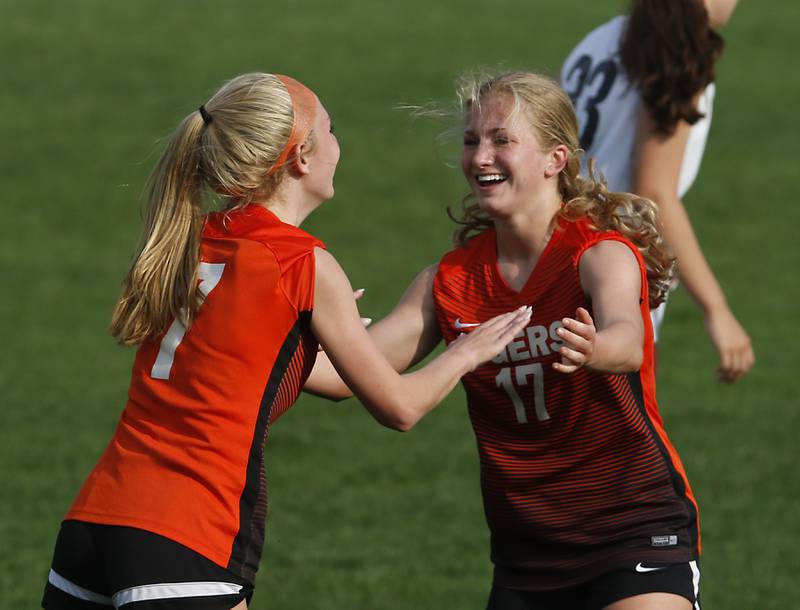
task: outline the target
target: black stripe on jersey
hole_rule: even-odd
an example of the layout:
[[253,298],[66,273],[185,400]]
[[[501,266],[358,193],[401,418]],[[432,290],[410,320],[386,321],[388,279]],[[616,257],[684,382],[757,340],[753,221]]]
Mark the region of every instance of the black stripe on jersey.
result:
[[253,583],[261,556],[265,532],[266,482],[264,472],[264,448],[271,415],[271,411],[285,375],[296,353],[304,330],[309,328],[311,319],[311,311],[302,311],[287,335],[277,357],[262,397],[249,455],[245,485],[239,503],[240,519],[238,532],[233,542],[228,568]]
[[649,431],[665,462],[674,486],[689,515],[690,522],[688,528],[691,550],[694,556],[698,554],[699,533],[698,528],[698,515],[694,504],[688,496],[685,482],[682,476],[675,467],[672,458],[661,437],[655,429],[646,409],[639,371],[627,375],[631,390],[634,395]]

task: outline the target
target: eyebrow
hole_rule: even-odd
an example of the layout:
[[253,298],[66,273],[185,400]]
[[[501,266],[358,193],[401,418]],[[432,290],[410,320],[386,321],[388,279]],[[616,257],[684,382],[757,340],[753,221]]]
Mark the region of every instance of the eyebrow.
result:
[[[488,133],[491,135],[495,135],[500,132],[508,131],[507,127],[497,127],[489,130]],[[471,134],[475,135],[478,133],[474,130],[467,127],[464,131],[465,134]]]

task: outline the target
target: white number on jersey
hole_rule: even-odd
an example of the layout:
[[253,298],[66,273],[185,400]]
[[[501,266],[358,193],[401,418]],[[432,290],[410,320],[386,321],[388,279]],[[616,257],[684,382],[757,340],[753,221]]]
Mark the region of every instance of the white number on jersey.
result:
[[[151,378],[168,380],[177,348],[183,339],[187,329],[179,320],[175,319],[162,339],[157,357],[151,371]],[[225,267],[225,263],[209,263],[201,262],[198,271],[199,283],[198,287],[205,299],[220,281]]]
[[[517,386],[523,389],[530,384],[529,377],[532,381],[533,389],[533,400],[537,421],[545,421],[551,418],[546,409],[544,396],[543,369],[541,363],[533,363],[514,367],[504,367],[496,377],[496,385],[504,389],[514,405],[517,421],[521,423],[527,423],[528,421],[524,403],[517,391]],[[512,369],[515,373],[512,379]]]

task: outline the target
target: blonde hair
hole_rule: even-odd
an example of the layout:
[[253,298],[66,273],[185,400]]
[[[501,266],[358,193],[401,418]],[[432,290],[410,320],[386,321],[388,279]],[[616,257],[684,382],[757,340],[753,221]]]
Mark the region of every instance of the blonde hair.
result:
[[[458,99],[461,112],[468,114],[492,95],[511,95],[514,101],[512,116],[524,115],[540,143],[546,151],[563,144],[571,151],[566,164],[558,177],[558,187],[563,203],[558,216],[568,220],[587,219],[599,231],[618,231],[636,246],[645,260],[649,288],[650,306],[655,307],[666,298],[674,267],[674,260],[663,241],[657,225],[657,206],[650,200],[628,193],[610,192],[603,179],[595,176],[594,161],[590,159],[588,176],[582,177],[579,172],[581,167],[577,119],[570,99],[554,80],[541,75],[527,72],[510,72],[493,77],[466,77],[459,82]],[[459,246],[465,245],[473,235],[493,226],[493,221],[476,203],[472,194],[462,199],[462,211],[460,219],[448,208],[448,215],[461,226],[454,232],[454,243]]]
[[198,268],[201,234],[208,201],[212,193],[220,196],[229,210],[244,206],[259,198],[269,198],[285,175],[285,165],[272,168],[292,134],[293,120],[292,98],[284,83],[275,75],[259,73],[239,75],[222,86],[204,106],[206,119],[197,110],[185,117],[171,137],[147,182],[144,221],[138,252],[123,282],[121,293],[113,313],[110,332],[123,345],[133,345],[165,330],[172,319],[177,319],[189,328],[203,299],[198,287]]

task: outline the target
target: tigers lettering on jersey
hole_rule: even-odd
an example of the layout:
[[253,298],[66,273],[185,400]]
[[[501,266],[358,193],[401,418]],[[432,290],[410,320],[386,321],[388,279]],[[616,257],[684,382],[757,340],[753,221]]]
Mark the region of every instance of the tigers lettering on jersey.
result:
[[556,330],[562,326],[562,320],[558,319],[546,325],[533,325],[529,326],[515,336],[511,342],[506,346],[500,354],[490,361],[496,364],[529,360],[536,360],[554,354],[563,344]]

